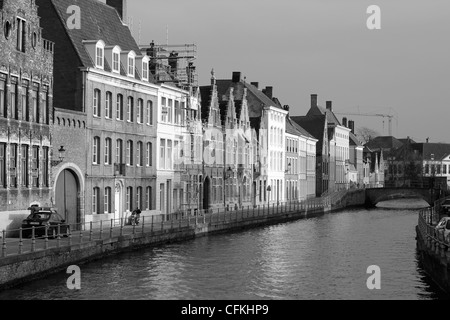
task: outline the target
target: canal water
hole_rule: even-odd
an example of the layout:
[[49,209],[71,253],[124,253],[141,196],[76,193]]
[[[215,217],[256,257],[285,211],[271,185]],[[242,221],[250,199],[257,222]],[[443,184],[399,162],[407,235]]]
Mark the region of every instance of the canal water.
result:
[[[166,245],[117,255],[81,266],[81,290],[73,291],[67,289],[66,282],[68,275],[63,272],[0,293],[0,299],[209,299],[367,299],[449,299],[431,281],[420,267],[416,250],[415,229],[418,216],[417,208],[427,206],[422,200],[410,200],[383,202],[383,208],[347,210],[318,217],[233,233],[205,237],[186,242]],[[380,266],[381,273],[381,290],[368,290],[366,283],[368,277],[367,268],[372,265]]]

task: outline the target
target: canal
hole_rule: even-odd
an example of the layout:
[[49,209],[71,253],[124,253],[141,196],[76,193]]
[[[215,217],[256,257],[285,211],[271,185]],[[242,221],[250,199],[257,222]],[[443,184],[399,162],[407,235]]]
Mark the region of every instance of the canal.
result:
[[[66,282],[68,275],[63,272],[0,293],[0,299],[209,299],[415,299],[449,299],[431,281],[420,267],[416,250],[415,231],[418,216],[415,208],[427,206],[420,200],[408,200],[384,202],[381,207],[369,210],[355,209],[329,214],[314,218],[233,233],[205,237],[186,242],[173,244],[120,254],[81,266],[81,290],[73,291],[67,289]],[[381,290],[369,290],[365,284],[369,275],[365,272],[370,265],[378,265],[381,270]]]

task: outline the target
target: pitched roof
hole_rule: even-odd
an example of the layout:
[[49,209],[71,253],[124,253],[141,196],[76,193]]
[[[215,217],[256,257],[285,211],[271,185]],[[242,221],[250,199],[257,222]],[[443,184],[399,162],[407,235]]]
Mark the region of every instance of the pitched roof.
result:
[[326,115],[317,115],[315,116],[294,116],[290,118],[305,130],[311,135],[318,140],[316,148],[317,153],[320,154],[322,151],[323,142],[325,125],[326,121]]
[[289,117],[288,115],[286,118],[286,132],[295,135],[300,135],[304,136],[308,138],[313,138],[315,139],[312,135],[303,128]]
[[249,109],[249,113],[250,117],[260,117],[262,114],[262,109],[267,106],[272,106],[281,109],[283,108],[274,101],[268,97],[254,86],[243,81],[235,82],[231,80],[225,80],[216,80],[216,83],[218,91],[219,101],[223,101],[223,95],[226,94],[230,87],[233,87],[235,100],[242,100],[245,87],[247,90],[247,104]]
[[403,144],[403,143],[399,141],[399,140],[392,136],[380,136],[373,139],[366,143],[366,147],[367,146],[371,149],[395,149],[400,148]]
[[[123,51],[127,51],[134,50],[137,55],[141,55],[140,50],[128,27],[123,24],[115,8],[109,6],[97,0],[48,0],[51,1],[65,27],[66,32],[73,44],[79,56],[83,66],[93,68],[94,64],[90,56],[84,47],[83,40],[103,40],[108,45],[119,45]],[[75,4],[81,8],[81,29],[68,29],[65,19],[67,15],[67,8]]]
[[351,132],[349,134],[349,142],[351,146],[357,146],[355,147],[362,146],[362,142],[361,144],[360,142],[356,136],[356,135]]
[[417,142],[413,140],[408,137],[409,138],[396,139],[399,141],[404,144],[408,142],[414,144],[412,143],[417,143]]
[[450,154],[450,144],[438,143],[415,143],[417,144],[412,144],[411,146],[414,150],[418,150],[421,154],[424,160],[430,160],[432,159],[440,161],[441,160]]
[[312,106],[309,110],[307,114],[307,116],[320,115],[326,115],[327,119],[327,122],[330,124],[341,125],[335,114],[332,111],[322,107],[318,105],[314,106]]

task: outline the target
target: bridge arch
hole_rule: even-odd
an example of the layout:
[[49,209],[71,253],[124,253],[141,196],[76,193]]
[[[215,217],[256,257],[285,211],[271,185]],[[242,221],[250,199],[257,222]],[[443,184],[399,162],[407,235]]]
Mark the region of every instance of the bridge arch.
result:
[[374,188],[366,189],[366,206],[375,206],[380,202],[390,200],[408,198],[420,198],[427,202],[429,205],[433,205],[434,199],[436,195],[433,194],[431,189],[427,188]]

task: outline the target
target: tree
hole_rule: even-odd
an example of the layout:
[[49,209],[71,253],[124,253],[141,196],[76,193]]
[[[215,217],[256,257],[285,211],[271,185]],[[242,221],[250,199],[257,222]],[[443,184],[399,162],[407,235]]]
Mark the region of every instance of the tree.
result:
[[370,128],[366,127],[360,127],[355,132],[358,139],[360,141],[364,144],[368,142],[372,139],[380,135],[378,132]]

